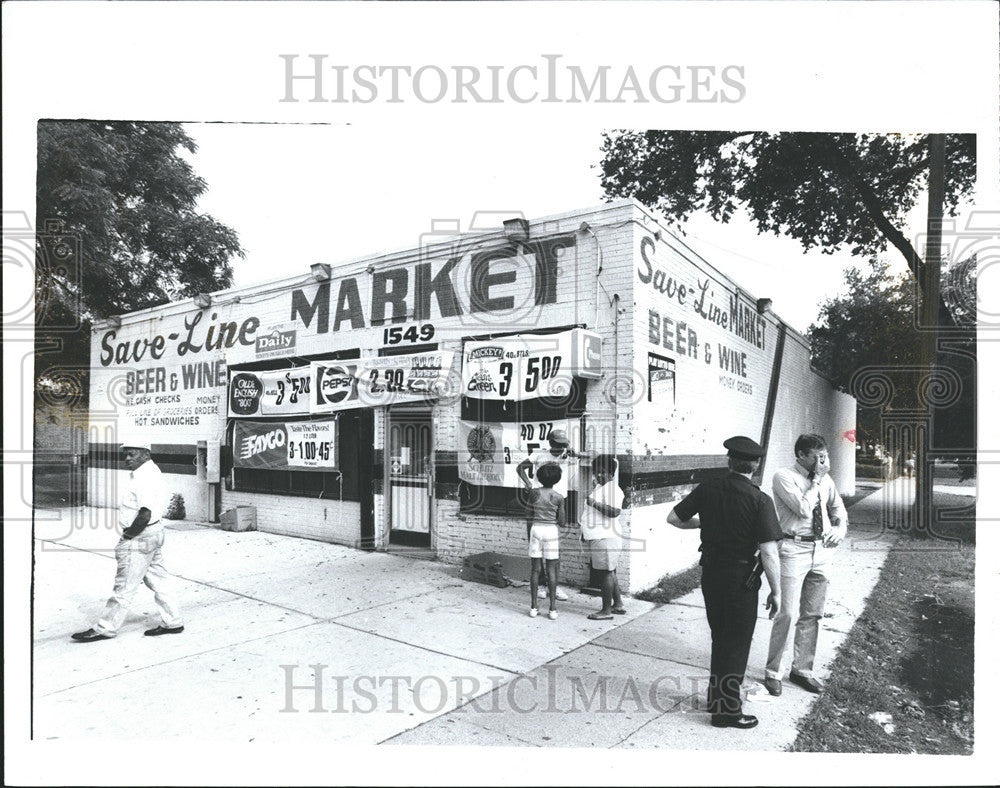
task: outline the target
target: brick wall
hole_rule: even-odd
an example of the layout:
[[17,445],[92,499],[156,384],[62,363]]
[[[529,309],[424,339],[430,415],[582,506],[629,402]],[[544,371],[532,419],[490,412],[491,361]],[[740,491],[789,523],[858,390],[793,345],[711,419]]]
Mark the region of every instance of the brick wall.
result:
[[360,504],[356,502],[224,491],[222,502],[223,511],[238,506],[254,506],[257,510],[257,530],[270,533],[300,537],[355,547],[360,544]]

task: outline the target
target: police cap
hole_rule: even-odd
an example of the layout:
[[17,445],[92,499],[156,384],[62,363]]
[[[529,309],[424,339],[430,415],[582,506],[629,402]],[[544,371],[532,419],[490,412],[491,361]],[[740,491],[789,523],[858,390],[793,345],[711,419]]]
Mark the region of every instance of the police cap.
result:
[[763,449],[759,444],[750,438],[745,436],[735,436],[724,441],[723,445],[728,451],[729,456],[739,459],[750,460],[756,460],[763,456]]

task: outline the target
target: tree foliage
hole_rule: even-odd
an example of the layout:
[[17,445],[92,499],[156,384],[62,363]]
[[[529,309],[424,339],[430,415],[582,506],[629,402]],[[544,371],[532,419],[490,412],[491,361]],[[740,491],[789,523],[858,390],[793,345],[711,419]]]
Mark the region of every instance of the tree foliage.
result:
[[82,308],[85,316],[98,318],[161,304],[175,298],[224,288],[232,283],[231,257],[243,255],[236,233],[210,216],[197,213],[196,204],[207,185],[178,153],[182,149],[194,152],[197,146],[178,123],[78,121],[43,121],[38,124],[38,159],[35,215],[41,229],[53,222],[61,223],[61,232],[80,240],[79,282],[40,282],[51,287],[56,299]]
[[[906,217],[927,185],[928,165],[928,136],[831,133],[697,132],[655,130],[625,131],[604,134],[601,184],[609,197],[633,196],[681,222],[695,211],[704,210],[717,220],[727,222],[742,205],[761,231],[793,237],[807,249],[818,247],[826,254],[844,249],[871,259],[891,246],[900,252],[917,281],[922,281],[924,263],[903,232]],[[973,191],[975,180],[975,136],[948,135],[944,202],[949,216]],[[942,301],[942,318],[951,324],[951,316]]]
[[[813,366],[831,378],[839,389],[848,391],[852,377],[856,371],[865,367],[895,368],[919,365],[920,361],[920,334],[915,328],[915,302],[913,285],[906,278],[889,275],[887,263],[875,262],[867,273],[853,267],[844,272],[845,292],[822,303],[817,321],[809,327],[808,336],[811,342]],[[905,402],[895,401],[896,407],[915,407],[909,399]],[[912,389],[905,388],[903,394],[912,394]]]
[[36,279],[36,376],[52,381],[58,375],[51,371],[86,364],[90,320],[158,305],[181,297],[222,289],[232,284],[231,258],[244,256],[235,230],[197,211],[197,202],[207,186],[180,153],[197,147],[179,123],[96,121],[40,121],[37,130],[36,224],[38,236]]
[[[818,317],[808,330],[814,367],[830,377],[837,388],[859,397],[857,371],[867,368],[878,371],[890,381],[892,394],[885,409],[858,407],[859,440],[881,441],[882,421],[886,411],[917,411],[920,407],[918,382],[922,375],[921,331],[917,327],[918,294],[910,277],[890,275],[886,262],[874,262],[867,272],[852,267],[844,273],[845,292],[822,303]],[[975,312],[968,306],[975,303],[975,257],[951,267],[943,274],[942,296],[953,310],[961,331],[953,332],[939,353],[938,368],[946,371],[957,387],[955,396],[949,404],[934,409],[933,442],[938,450],[973,451],[975,446],[976,404],[976,349]]]

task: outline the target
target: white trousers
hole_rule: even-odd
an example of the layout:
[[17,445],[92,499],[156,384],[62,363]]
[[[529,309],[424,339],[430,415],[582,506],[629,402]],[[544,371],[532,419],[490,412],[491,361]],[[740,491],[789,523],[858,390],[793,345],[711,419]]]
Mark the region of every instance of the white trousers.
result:
[[783,675],[783,659],[792,622],[796,622],[791,671],[802,676],[812,676],[820,621],[824,611],[828,582],[827,566],[833,549],[823,547],[822,542],[798,542],[784,538],[779,545],[781,598],[780,609],[773,622],[765,674],[767,678],[781,679]]
[[162,550],[165,535],[163,527],[147,530],[130,540],[121,538],[115,550],[117,569],[113,592],[100,619],[94,628],[98,633],[113,637],[124,622],[129,608],[139,587],[143,583],[153,591],[155,601],[163,626],[169,628],[179,627],[183,624],[174,598],[172,578],[164,567]]

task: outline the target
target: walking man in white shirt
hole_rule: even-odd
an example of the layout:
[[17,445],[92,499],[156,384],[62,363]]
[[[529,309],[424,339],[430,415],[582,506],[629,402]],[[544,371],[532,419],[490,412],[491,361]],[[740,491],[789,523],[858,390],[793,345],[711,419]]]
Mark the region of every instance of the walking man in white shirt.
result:
[[113,592],[100,619],[92,628],[73,634],[72,639],[81,642],[92,642],[114,637],[124,622],[130,605],[140,584],[145,583],[152,591],[162,621],[158,627],[144,631],[147,636],[181,633],[184,628],[171,589],[172,579],[163,566],[162,549],[164,541],[163,513],[166,493],[160,470],[150,459],[150,444],[131,443],[122,445],[125,466],[131,472],[123,487],[119,509],[119,525],[123,532],[115,551],[117,568]]
[[765,674],[765,687],[771,695],[780,695],[782,690],[783,659],[792,622],[796,619],[793,653],[789,681],[813,693],[822,692],[822,684],[812,675],[820,621],[823,615],[828,584],[828,567],[832,551],[847,534],[847,511],[830,474],[828,448],[823,437],[815,434],[802,434],[795,443],[796,464],[791,467],[779,470],[773,478],[773,498],[784,537],[779,546],[781,573],[781,601],[778,613],[773,622]]

